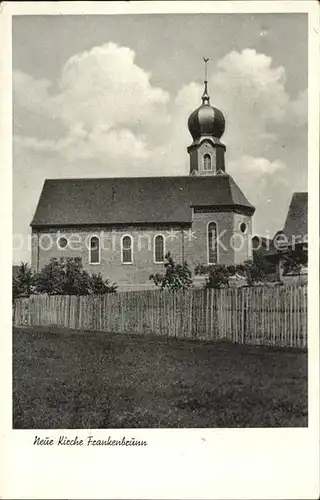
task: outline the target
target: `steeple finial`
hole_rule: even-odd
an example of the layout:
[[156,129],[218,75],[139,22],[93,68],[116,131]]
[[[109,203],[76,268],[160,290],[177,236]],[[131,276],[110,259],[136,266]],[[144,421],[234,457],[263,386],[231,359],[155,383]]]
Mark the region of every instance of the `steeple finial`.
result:
[[207,76],[207,64],[209,60],[209,58],[207,58],[203,57],[203,58],[205,65],[205,72],[204,87],[204,91],[202,97],[203,104],[209,105],[210,103],[210,97],[208,94],[207,83],[208,85]]

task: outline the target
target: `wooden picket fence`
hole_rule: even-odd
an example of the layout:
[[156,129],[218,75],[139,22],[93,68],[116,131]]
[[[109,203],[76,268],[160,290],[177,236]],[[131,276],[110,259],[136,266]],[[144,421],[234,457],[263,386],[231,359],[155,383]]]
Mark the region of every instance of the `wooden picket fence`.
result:
[[15,301],[14,326],[55,326],[86,331],[100,331],[120,333],[148,334],[189,339],[200,339],[209,341],[228,340],[236,343],[307,348],[307,285],[291,285],[286,286],[241,288],[228,288],[216,290],[200,289],[193,289],[186,292],[176,292],[153,290],[125,292],[100,296],[33,296]]

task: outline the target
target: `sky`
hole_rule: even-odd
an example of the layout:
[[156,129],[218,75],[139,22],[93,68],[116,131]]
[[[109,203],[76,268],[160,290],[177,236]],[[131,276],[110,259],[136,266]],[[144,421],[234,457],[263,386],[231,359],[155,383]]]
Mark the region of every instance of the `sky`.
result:
[[209,57],[208,86],[212,105],[222,110],[226,119],[226,131],[222,138],[226,148],[226,171],[233,177],[256,210],[253,219],[253,233],[270,236],[283,227],[292,192],[307,190],[307,93],[308,85],[307,14],[167,14],[169,15],[14,16],[12,31],[13,63],[13,192],[14,262],[30,261],[28,238],[31,222],[44,180],[50,178],[189,175],[189,157],[186,149],[192,141],[186,125],[189,114],[201,104],[204,73],[203,57]]

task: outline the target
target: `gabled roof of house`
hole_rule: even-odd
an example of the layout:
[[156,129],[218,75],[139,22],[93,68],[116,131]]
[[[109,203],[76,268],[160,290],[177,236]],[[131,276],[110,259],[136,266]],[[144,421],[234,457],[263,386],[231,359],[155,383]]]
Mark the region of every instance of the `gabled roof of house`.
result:
[[[290,247],[300,243],[305,244],[307,243],[308,233],[308,193],[304,192],[294,192],[292,197],[285,222],[283,229],[277,231],[273,238],[271,247],[269,251],[266,255],[271,258],[279,256],[279,250],[285,252]],[[286,235],[286,240],[282,240],[281,235]]]
[[46,180],[44,184],[31,226],[57,226],[103,224],[190,223],[192,219],[192,206],[235,207],[245,208],[253,213],[255,209],[248,201],[230,175],[223,176],[184,176],[166,177],[94,178]]
[[290,241],[294,237],[301,237],[303,241],[307,237],[308,231],[308,192],[295,192],[292,197],[288,212],[283,230],[283,232],[287,237]]

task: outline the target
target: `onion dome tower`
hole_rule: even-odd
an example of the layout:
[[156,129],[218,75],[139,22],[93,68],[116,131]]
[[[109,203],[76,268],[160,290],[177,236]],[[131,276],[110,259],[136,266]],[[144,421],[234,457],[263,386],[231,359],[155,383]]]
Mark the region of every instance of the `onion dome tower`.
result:
[[224,156],[226,149],[225,145],[220,140],[225,130],[225,119],[223,113],[218,109],[210,105],[210,97],[208,93],[207,68],[208,59],[204,58],[205,64],[205,70],[204,91],[202,97],[202,105],[190,114],[188,121],[188,128],[193,140],[192,144],[187,149],[190,156],[190,175],[223,175],[225,172],[225,160]]

